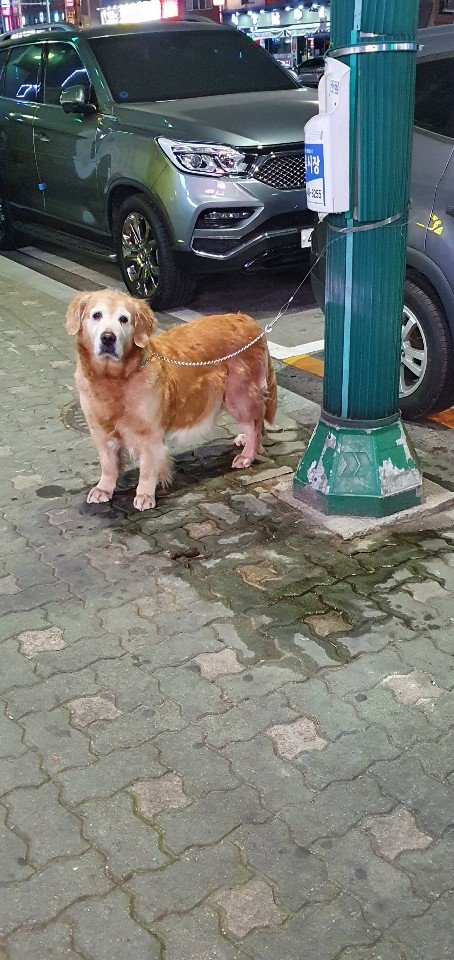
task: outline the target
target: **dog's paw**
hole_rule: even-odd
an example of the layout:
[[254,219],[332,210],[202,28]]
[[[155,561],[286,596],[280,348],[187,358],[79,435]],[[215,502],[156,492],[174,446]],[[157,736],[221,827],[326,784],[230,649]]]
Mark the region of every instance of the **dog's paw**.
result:
[[134,507],[140,511],[144,511],[155,507],[156,505],[155,497],[148,494],[137,494],[134,500]]
[[100,487],[94,486],[89,492],[87,498],[87,503],[103,503],[108,502],[112,499],[113,494],[99,488]]
[[244,456],[243,454],[238,454],[234,459],[232,463],[232,469],[245,469],[250,467],[253,461],[249,458]]
[[236,446],[242,446],[244,447],[246,443],[246,438],[245,434],[240,434],[235,438],[233,440],[233,444]]

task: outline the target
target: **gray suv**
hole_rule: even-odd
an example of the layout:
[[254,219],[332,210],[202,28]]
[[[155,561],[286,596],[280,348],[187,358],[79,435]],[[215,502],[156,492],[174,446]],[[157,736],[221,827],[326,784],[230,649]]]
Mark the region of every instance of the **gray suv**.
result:
[[51,29],[9,35],[0,39],[0,250],[13,246],[19,231],[117,258],[130,293],[162,308],[190,302],[197,274],[240,268],[265,259],[293,257],[301,248],[301,230],[312,224],[313,216],[306,207],[303,124],[318,109],[296,82],[270,55],[239,31],[204,21],[163,21],[145,26]]
[[[417,38],[422,46],[418,56],[416,79],[415,123],[413,145],[406,280],[402,326],[402,352],[400,386],[400,405],[403,415],[408,419],[418,420],[450,406],[454,401],[454,98],[454,25],[421,30]],[[311,282],[319,305],[324,306],[324,287],[326,226],[321,222],[314,230],[312,242],[312,257],[316,262]]]

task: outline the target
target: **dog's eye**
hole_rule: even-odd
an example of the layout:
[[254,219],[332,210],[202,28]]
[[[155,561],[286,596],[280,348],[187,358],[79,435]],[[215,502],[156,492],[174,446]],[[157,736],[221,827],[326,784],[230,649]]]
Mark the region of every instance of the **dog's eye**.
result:
[[125,324],[129,322],[129,318],[127,316],[123,315],[122,315],[119,317],[119,321],[121,324]]
[[95,321],[97,321],[101,319],[102,317],[102,312],[98,310],[99,311],[95,311],[92,316]]

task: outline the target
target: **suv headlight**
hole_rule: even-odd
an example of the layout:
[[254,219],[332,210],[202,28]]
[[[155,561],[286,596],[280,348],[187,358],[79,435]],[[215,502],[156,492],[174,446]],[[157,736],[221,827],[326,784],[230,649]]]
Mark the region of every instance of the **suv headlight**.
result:
[[178,169],[195,174],[218,177],[243,173],[248,169],[245,154],[231,147],[222,145],[182,142],[160,137],[156,140],[163,151],[170,160]]

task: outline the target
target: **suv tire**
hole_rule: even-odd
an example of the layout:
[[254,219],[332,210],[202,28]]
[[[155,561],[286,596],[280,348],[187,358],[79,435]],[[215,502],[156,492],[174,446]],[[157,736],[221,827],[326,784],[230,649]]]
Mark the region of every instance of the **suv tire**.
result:
[[134,194],[127,198],[114,213],[113,233],[123,279],[129,291],[134,297],[147,300],[152,307],[163,309],[188,304],[193,298],[196,288],[196,279],[183,273],[178,267],[168,234],[151,203],[143,194]]
[[[452,370],[453,354],[453,346],[450,332],[443,309],[436,295],[408,278],[405,283],[404,302],[402,356],[400,388],[400,407],[403,417],[408,420],[421,420],[431,414],[444,409],[454,401],[454,379]],[[408,363],[413,366],[413,371]]]
[[11,213],[8,202],[3,192],[0,187],[0,250],[8,250],[14,248],[15,244],[15,232],[12,223]]

